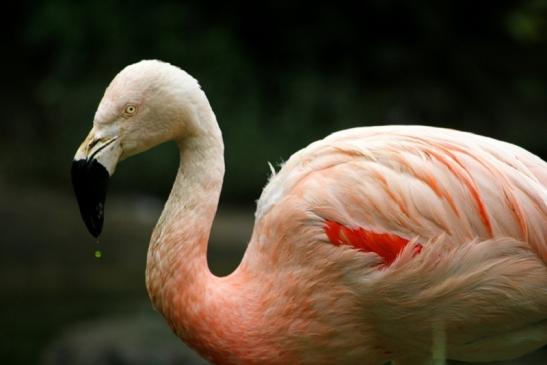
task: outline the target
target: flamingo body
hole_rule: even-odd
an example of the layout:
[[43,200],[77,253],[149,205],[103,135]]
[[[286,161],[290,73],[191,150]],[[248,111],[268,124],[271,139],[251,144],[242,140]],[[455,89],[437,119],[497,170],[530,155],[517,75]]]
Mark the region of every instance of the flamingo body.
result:
[[[176,334],[215,364],[382,364],[392,359],[399,364],[428,364],[437,359],[484,361],[516,357],[547,344],[547,163],[517,146],[481,136],[452,130],[420,126],[393,126],[356,128],[335,133],[295,153],[270,180],[258,202],[255,226],[242,262],[233,273],[220,279],[209,272],[206,260],[207,241],[218,202],[224,171],[222,137],[215,117],[198,83],[181,69],[155,61],[142,61],[123,70],[108,87],[94,120],[94,128],[76,154],[76,160],[97,160],[111,176],[117,161],[167,140],[176,140],[181,152],[181,164],[171,194],[151,238],[147,268],[147,287],[154,306],[164,315]],[[98,217],[90,218],[96,230]]]
[[[451,359],[482,361],[517,356],[545,343],[547,335],[546,266],[547,208],[545,194],[545,163],[524,150],[513,145],[468,133],[421,126],[391,126],[360,128],[339,132],[313,144],[292,156],[266,187],[258,204],[256,228],[245,258],[254,253],[253,262],[287,253],[276,265],[295,260],[290,266],[314,268],[307,280],[315,286],[317,278],[331,279],[330,287],[344,287],[360,297],[369,313],[356,314],[331,326],[343,329],[345,320],[352,323],[358,318],[368,317],[367,323],[378,323],[375,334],[385,333],[389,337],[377,340],[381,344],[396,342],[396,347],[387,346],[387,353],[397,347],[403,362],[406,354],[431,353],[438,330],[446,335],[446,354]],[[331,249],[321,246],[318,253],[319,244],[330,243],[346,243],[351,258],[340,258],[342,246]],[[333,302],[327,323],[348,310],[341,303]],[[347,337],[345,343],[353,343],[357,330],[348,328],[338,335]],[[365,242],[372,231],[372,238],[383,247],[375,248]],[[393,262],[394,253],[398,261],[388,268],[381,266]],[[340,278],[333,277],[350,269],[354,270]],[[530,325],[529,340],[526,330],[525,321]],[[418,356],[417,364],[426,361]]]

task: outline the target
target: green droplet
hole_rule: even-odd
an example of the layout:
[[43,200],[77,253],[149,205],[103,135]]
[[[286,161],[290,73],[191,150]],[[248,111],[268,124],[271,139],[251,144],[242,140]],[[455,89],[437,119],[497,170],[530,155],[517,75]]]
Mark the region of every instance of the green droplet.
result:
[[98,260],[99,259],[102,257],[102,252],[100,250],[96,250],[95,252],[95,256]]

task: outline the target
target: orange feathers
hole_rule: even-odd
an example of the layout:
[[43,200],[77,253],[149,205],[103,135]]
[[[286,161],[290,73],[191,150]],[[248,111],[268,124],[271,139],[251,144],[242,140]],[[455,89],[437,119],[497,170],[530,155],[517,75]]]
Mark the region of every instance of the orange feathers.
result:
[[[364,252],[373,252],[379,255],[384,261],[384,265],[390,265],[404,248],[408,244],[409,240],[390,233],[378,233],[366,230],[361,227],[351,228],[345,226],[337,222],[326,220],[324,228],[327,236],[332,243],[337,246],[343,244],[352,246],[357,249]],[[422,249],[422,245],[417,245],[415,249],[415,253],[419,253]]]

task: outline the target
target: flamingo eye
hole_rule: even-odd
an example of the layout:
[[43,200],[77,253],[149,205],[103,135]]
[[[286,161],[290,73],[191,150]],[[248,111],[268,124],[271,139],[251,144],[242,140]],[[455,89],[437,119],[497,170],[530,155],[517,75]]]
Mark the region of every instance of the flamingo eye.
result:
[[137,108],[136,105],[130,104],[126,106],[123,113],[125,117],[129,117],[133,115],[137,112]]

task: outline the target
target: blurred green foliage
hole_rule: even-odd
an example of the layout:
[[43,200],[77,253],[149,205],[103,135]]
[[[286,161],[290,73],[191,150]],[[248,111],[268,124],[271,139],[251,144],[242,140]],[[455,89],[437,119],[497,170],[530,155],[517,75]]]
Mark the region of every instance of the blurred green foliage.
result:
[[[460,1],[424,2],[368,1],[352,7],[341,4],[308,5],[282,0],[268,4],[243,2],[104,1],[40,0],[19,4],[4,39],[12,45],[11,57],[4,57],[6,72],[0,132],[0,176],[10,182],[56,186],[68,186],[68,169],[73,153],[91,126],[94,111],[108,82],[125,65],[150,57],[177,64],[199,79],[217,115],[225,137],[227,170],[224,198],[229,200],[256,199],[269,174],[266,162],[279,163],[306,144],[333,131],[354,126],[390,123],[421,123],[469,130],[517,143],[545,157],[547,153],[547,0],[479,2]],[[113,188],[167,194],[178,157],[170,145],[121,165]]]
[[524,5],[515,10],[506,17],[506,27],[510,34],[518,41],[525,43],[530,43],[541,42],[542,38],[544,39],[547,28],[547,20],[546,16],[547,12],[547,1],[543,0],[527,1]]

